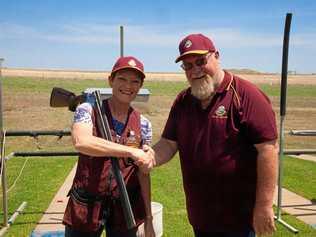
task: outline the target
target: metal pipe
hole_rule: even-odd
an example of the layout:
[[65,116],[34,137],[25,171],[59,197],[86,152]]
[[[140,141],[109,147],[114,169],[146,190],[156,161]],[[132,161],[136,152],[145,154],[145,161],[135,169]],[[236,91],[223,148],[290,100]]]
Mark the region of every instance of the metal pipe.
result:
[[10,154],[5,157],[5,159],[6,161],[12,158],[13,156],[14,158],[14,152],[11,152]]
[[286,155],[294,155],[309,154],[316,154],[316,149],[287,149],[289,150],[284,150],[283,154]]
[[5,60],[2,58],[0,58],[0,138],[2,141],[3,131],[3,117],[2,102],[2,93],[3,95],[2,90],[2,62]]
[[1,176],[2,189],[3,197],[3,202],[2,200],[3,206],[3,214],[4,212],[3,219],[3,225],[5,229],[8,225],[8,214],[7,195],[7,189],[6,170],[6,163],[4,157],[4,146],[5,136],[3,128],[3,119],[2,100],[2,94],[3,96],[2,89],[2,64],[4,60],[3,58],[0,58],[0,149],[1,155],[0,153],[1,167],[1,171],[2,169]]
[[289,41],[291,21],[292,17],[292,13],[287,13],[286,15],[284,31],[283,45],[282,64],[281,85],[280,108],[280,130],[279,159],[278,186],[277,209],[277,221],[278,221],[290,230],[296,233],[299,231],[285,222],[281,220],[281,214],[282,192],[282,188],[283,166],[283,158],[284,152],[283,148],[284,144],[284,121],[286,113],[286,99],[287,85],[288,63],[288,57]]
[[[8,226],[8,209],[7,192],[7,188],[6,171],[6,159],[4,159],[3,154],[4,156],[3,148],[4,150],[4,146],[2,146],[1,151],[1,162],[2,160],[1,167],[2,171],[1,176],[2,188],[3,202],[3,214],[4,212],[3,219],[3,225],[4,227]],[[2,140],[1,143],[3,142]]]
[[282,194],[282,186],[283,168],[283,152],[284,130],[284,116],[281,116],[280,121],[280,130],[279,149],[279,157],[278,176],[278,187],[277,206],[277,219],[280,219],[281,217],[281,212]]
[[15,130],[13,131],[6,131],[6,136],[27,136],[36,137],[40,135],[45,136],[49,136],[53,135],[61,137],[64,136],[69,136],[71,135],[71,131],[69,130],[43,130],[33,131],[27,130],[25,131]]
[[27,204],[28,203],[24,201],[19,207],[13,214],[10,218],[8,222],[10,225],[14,222],[18,215],[23,211]]
[[316,136],[316,130],[291,130],[289,134],[295,136]]
[[278,179],[278,187],[277,210],[277,218],[280,219],[281,217],[281,212],[282,192],[282,188],[283,166],[283,152],[284,130],[284,122],[286,111],[286,99],[287,85],[288,57],[289,37],[292,14],[291,13],[287,13],[285,23],[284,31],[282,59],[282,70],[281,79],[280,112],[280,127],[279,156]]
[[276,221],[283,225],[291,231],[296,234],[299,232],[298,230],[287,223],[280,218],[277,218],[275,215],[274,219],[275,217]]
[[123,57],[124,55],[124,30],[123,26],[120,26],[120,56]]
[[78,156],[79,153],[77,152],[49,152],[41,151],[39,152],[14,152],[14,156],[16,157],[20,157],[37,156],[42,156],[46,157],[51,156]]
[[10,218],[10,219],[6,225],[2,228],[1,228],[0,232],[0,236],[2,237],[8,230],[11,225],[22,211],[23,211],[27,204],[27,202],[23,202],[19,207],[13,214]]

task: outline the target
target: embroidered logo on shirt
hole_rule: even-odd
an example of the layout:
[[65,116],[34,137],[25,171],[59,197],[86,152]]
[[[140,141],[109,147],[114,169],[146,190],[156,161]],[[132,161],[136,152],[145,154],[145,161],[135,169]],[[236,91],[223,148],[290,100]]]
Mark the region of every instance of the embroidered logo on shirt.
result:
[[217,116],[222,117],[226,115],[226,110],[224,106],[222,105],[220,105],[215,112],[215,113]]

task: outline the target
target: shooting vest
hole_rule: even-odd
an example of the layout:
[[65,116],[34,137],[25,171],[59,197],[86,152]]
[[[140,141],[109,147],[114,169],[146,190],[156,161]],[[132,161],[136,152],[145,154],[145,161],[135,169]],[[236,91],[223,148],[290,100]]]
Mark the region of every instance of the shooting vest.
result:
[[[115,178],[112,172],[111,160],[107,157],[93,157],[80,153],[76,173],[70,193],[70,197],[64,215],[63,223],[70,226],[74,229],[84,231],[95,231],[99,229],[104,221],[113,230],[127,230],[125,219],[119,198],[119,192]],[[127,159],[119,159],[119,164],[122,175],[124,179],[133,212],[137,226],[144,222],[145,214],[144,201],[141,194],[140,186],[137,174],[137,166],[125,161]],[[111,130],[113,141],[122,144],[127,144],[128,136],[133,130],[139,148],[141,145],[141,135],[140,114],[131,107],[129,108],[128,117],[122,135],[119,137],[113,129],[112,118],[107,99],[103,103]],[[92,113],[93,129],[93,136],[101,137],[95,118],[96,112],[94,108]]]

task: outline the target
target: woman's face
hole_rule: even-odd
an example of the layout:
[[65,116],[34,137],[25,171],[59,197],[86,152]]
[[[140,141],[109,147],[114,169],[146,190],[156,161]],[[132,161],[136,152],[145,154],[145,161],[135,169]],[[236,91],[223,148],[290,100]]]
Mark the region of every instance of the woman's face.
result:
[[137,71],[130,69],[123,69],[118,71],[117,71],[114,76],[114,77],[109,79],[109,83],[112,88],[112,96],[116,98],[119,101],[123,103],[131,103],[135,98],[139,90],[142,86],[142,80],[140,75]]

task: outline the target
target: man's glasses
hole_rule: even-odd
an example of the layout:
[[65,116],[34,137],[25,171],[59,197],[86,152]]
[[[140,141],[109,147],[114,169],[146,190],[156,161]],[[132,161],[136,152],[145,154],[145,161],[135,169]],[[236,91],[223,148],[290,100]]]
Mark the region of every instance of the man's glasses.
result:
[[191,70],[194,66],[194,64],[199,67],[204,66],[206,64],[207,64],[208,59],[211,54],[212,53],[209,53],[205,56],[201,57],[197,59],[196,59],[194,63],[189,62],[185,62],[183,61],[182,65],[181,63],[181,68],[186,71]]

